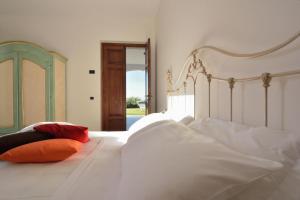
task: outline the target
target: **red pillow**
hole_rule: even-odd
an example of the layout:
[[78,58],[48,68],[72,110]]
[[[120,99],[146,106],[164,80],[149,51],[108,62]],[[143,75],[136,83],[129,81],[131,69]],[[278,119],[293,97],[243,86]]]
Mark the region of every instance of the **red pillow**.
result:
[[55,123],[53,124],[44,124],[34,127],[35,130],[41,132],[53,134],[55,138],[64,138],[76,140],[80,142],[85,143],[89,141],[88,134],[88,129],[87,127],[71,125],[64,125]]

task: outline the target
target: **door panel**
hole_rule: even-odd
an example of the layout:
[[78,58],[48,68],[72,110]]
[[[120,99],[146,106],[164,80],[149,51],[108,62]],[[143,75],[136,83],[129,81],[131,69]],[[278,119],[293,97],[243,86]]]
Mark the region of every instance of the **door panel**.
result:
[[18,62],[17,53],[4,53],[0,54],[0,112],[0,133],[9,133],[14,132],[18,130],[18,117],[19,119],[18,110],[18,75],[17,64]]
[[35,63],[29,60],[25,59],[22,62],[22,121],[23,121],[22,125],[23,127],[37,122],[46,121],[46,70],[42,67]]
[[125,86],[126,80],[125,53],[125,49],[124,45],[112,44],[102,44],[102,129],[106,131],[120,131],[125,130],[126,126],[126,84]]
[[53,101],[54,95],[52,95],[54,92],[52,84],[53,84],[53,76],[52,72],[53,68],[51,68],[53,61],[51,56],[42,52],[25,51],[19,53],[18,57],[19,69],[19,108],[20,112],[19,117],[19,128],[21,128],[37,122],[46,121],[53,121],[54,99]]
[[108,98],[110,103],[109,104],[109,113],[111,117],[123,117],[122,99],[121,98],[123,95],[123,85],[122,81],[118,81],[114,80],[114,77],[122,77],[123,75],[123,71],[122,69],[118,69],[110,68],[108,72],[109,75],[107,76],[111,77],[108,81],[109,90],[112,91],[114,95],[109,95]]
[[12,128],[14,125],[14,104],[13,106],[14,99],[13,90],[14,92],[13,73],[14,69],[13,71],[14,66],[13,59],[9,59],[2,62],[0,62],[0,100],[1,98],[0,105],[0,127],[3,128]]

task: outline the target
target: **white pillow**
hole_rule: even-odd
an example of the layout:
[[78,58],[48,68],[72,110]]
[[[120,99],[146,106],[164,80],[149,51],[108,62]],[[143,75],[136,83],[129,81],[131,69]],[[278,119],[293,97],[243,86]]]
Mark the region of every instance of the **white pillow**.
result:
[[284,169],[279,173],[274,174],[271,178],[266,179],[262,179],[231,200],[264,200],[277,189],[288,173],[293,165],[300,156],[300,138],[294,134],[263,127],[255,128],[240,124],[214,119],[206,119],[204,120],[199,120],[191,123],[189,127],[197,131],[197,132],[211,137],[222,143],[232,149],[250,155],[268,159],[281,162],[285,165]]
[[279,130],[274,130],[269,128],[263,127],[256,128],[252,128],[248,130],[239,133],[239,137],[234,137],[241,141],[247,139],[251,145],[242,145],[242,143],[235,143],[235,148],[245,153],[262,157],[278,161],[290,166],[294,165],[297,159],[300,159],[300,136],[293,133]]
[[183,117],[182,119],[177,122],[181,123],[185,125],[188,125],[195,120],[194,119],[193,117],[188,115],[188,116]]
[[161,113],[152,113],[150,114],[145,116],[140,119],[130,126],[128,132],[133,133],[134,133],[143,128],[149,125],[158,121],[169,119],[165,114]]
[[128,131],[123,133],[122,134],[119,139],[120,142],[124,143],[128,143],[134,138],[140,136],[138,135],[143,135],[143,133],[147,130],[152,128],[156,126],[158,126],[164,123],[167,123],[171,120],[160,120],[162,121],[158,121],[150,124],[140,129],[135,132]]
[[164,123],[147,130],[141,135],[132,139],[129,143],[125,144],[122,149],[122,176],[118,196],[118,200],[179,200],[183,199],[196,200],[202,199],[217,200],[225,200],[235,195],[260,178],[270,176],[275,172],[280,170],[282,166],[280,163],[249,156],[233,151],[211,138],[197,134],[185,126],[175,122],[169,121],[168,123]]
[[55,123],[65,125],[73,125],[72,123],[64,122],[37,122],[39,123],[35,123],[24,128],[17,132],[18,133],[26,132],[31,131],[33,131],[35,126],[41,125],[44,124],[50,124]]
[[[139,130],[133,133],[128,132],[123,135],[124,141],[126,141],[126,143],[128,143],[135,139],[133,138],[142,137],[143,135],[143,134],[147,133],[148,130],[152,130],[153,128],[157,126],[161,126],[163,124],[167,123],[167,124],[173,121],[174,120],[160,120],[162,121],[158,121],[148,125],[146,127],[142,128]],[[126,138],[126,140],[124,140],[124,139]]]
[[130,132],[132,134],[153,123],[165,120],[173,120],[187,125],[188,124],[194,120],[194,119],[192,116],[188,115],[178,115],[167,113],[152,113],[150,114],[145,116],[140,119],[130,126],[129,130],[127,131]]
[[250,126],[245,125],[233,122],[212,118],[206,118],[204,119],[198,119],[190,123],[188,126],[189,127],[199,132],[200,131],[201,133],[217,139],[222,141],[227,140],[231,135],[241,131],[247,130],[251,128]]
[[250,127],[245,125],[214,119],[204,119],[206,120],[197,121],[193,122],[188,126],[199,133],[212,137],[218,141],[235,150],[243,153],[264,158],[282,162],[287,166],[292,166],[297,159],[300,158],[300,137],[295,134],[263,127]]
[[177,122],[179,122],[185,118],[188,117],[188,120],[189,118],[192,122],[194,119],[191,115],[191,114],[184,112],[177,112],[170,110],[168,110],[168,111],[163,114],[167,117],[165,118],[167,118],[171,120],[173,120]]

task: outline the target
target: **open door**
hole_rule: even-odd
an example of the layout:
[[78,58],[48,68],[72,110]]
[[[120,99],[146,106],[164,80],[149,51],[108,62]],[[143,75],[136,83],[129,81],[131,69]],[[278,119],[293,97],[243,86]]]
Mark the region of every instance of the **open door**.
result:
[[126,124],[126,65],[125,67],[126,60],[125,49],[124,45],[117,44],[103,43],[102,46],[102,130],[109,131],[120,131],[125,130]]
[[[102,117],[102,130],[107,131],[123,131],[127,129],[137,120],[145,115],[151,113],[151,63],[150,40],[149,38],[146,43],[137,44],[117,43],[102,43],[101,53],[102,63],[102,76],[101,80],[102,92],[102,100],[101,104],[102,109],[101,113]],[[134,85],[141,86],[141,90],[133,89],[135,94],[138,92],[138,95],[133,95],[133,97],[139,97],[137,110],[129,111],[132,107],[127,106],[130,101],[126,102],[126,93],[128,96],[132,95],[128,92],[126,92],[127,87],[127,83],[130,79],[127,73],[137,71],[142,72],[142,75],[134,75],[133,79]],[[144,79],[141,83],[136,81],[140,78]],[[131,62],[129,57],[133,58]],[[130,52],[134,53],[130,56]]]
[[145,46],[145,64],[146,62],[145,69],[145,83],[146,99],[145,97],[146,101],[145,103],[146,105],[146,115],[150,114],[151,112],[151,97],[152,99],[151,90],[151,50],[150,39],[149,37]]

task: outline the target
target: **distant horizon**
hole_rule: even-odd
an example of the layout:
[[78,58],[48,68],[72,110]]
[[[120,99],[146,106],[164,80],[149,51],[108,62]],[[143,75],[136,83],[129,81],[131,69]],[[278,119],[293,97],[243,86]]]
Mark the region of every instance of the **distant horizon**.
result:
[[133,97],[138,97],[142,100],[144,101],[145,99],[145,71],[129,71],[127,72],[126,73],[126,98]]

